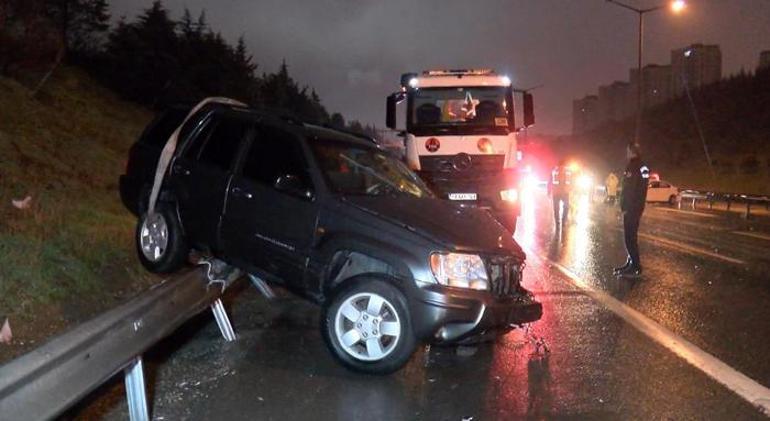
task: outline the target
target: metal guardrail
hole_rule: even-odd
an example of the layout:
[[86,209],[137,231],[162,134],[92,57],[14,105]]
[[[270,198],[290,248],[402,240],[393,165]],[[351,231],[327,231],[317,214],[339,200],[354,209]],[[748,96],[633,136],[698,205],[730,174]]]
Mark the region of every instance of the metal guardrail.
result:
[[235,336],[220,299],[224,287],[235,280],[228,277],[226,284],[211,284],[202,270],[190,270],[149,290],[127,302],[49,341],[40,347],[0,367],[0,419],[16,420],[27,419],[51,419],[62,413],[124,369],[130,416],[132,420],[148,420],[141,355],[156,343],[170,334],[192,317],[210,307],[226,340],[234,340]]
[[759,207],[764,206],[765,210],[770,211],[770,197],[753,195],[729,193],[725,193],[691,190],[683,190],[680,194],[681,199],[689,201],[693,209],[696,209],[698,201],[704,201],[708,203],[708,208],[713,209],[714,202],[722,202],[726,203],[727,211],[731,210],[732,205],[737,204],[744,204],[746,208],[743,216],[748,219],[751,218],[751,211],[752,207]]

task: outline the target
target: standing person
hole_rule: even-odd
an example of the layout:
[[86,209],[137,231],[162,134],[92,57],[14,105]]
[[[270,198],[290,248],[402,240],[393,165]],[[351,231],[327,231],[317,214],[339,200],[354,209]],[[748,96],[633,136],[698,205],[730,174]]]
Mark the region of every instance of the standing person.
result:
[[[564,159],[560,159],[559,163],[552,171],[551,177],[548,184],[548,193],[552,196],[554,217],[555,222],[558,223],[566,219],[569,211],[569,199],[572,181],[571,178],[571,173]],[[563,209],[561,217],[559,211],[563,203]]]
[[641,217],[645,206],[649,176],[649,169],[641,159],[639,145],[631,142],[626,149],[628,162],[624,175],[621,198],[621,209],[623,216],[624,238],[628,256],[625,265],[614,269],[616,275],[628,277],[639,277],[642,273],[638,247],[638,231]]
[[605,182],[606,189],[607,193],[607,203],[615,203],[618,191],[618,186],[619,182],[618,177],[613,173],[615,172],[610,172]]

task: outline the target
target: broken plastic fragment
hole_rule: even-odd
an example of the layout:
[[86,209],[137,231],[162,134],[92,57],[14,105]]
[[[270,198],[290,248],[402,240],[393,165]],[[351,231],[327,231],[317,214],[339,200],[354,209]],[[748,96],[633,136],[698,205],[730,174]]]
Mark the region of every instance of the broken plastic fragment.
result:
[[11,342],[13,337],[8,318],[5,318],[1,328],[0,329],[0,343],[10,344]]
[[23,199],[12,199],[12,205],[18,209],[24,210],[29,208],[31,204],[32,197],[28,195]]

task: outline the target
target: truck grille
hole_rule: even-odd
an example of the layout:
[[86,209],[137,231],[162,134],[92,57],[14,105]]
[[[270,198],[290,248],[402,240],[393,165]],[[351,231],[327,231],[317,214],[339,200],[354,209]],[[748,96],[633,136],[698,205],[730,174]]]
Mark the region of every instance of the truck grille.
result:
[[490,290],[495,296],[502,297],[515,296],[518,292],[520,283],[522,279],[523,265],[517,263],[512,259],[508,257],[491,257],[486,260],[488,274],[490,282]]
[[463,175],[467,174],[470,177],[476,177],[483,173],[498,172],[503,170],[505,161],[505,155],[469,155],[470,159],[470,165],[467,169],[458,170],[459,167],[455,164],[456,155],[442,155],[438,156],[421,156],[420,161],[421,171],[429,172],[450,173],[458,175]]

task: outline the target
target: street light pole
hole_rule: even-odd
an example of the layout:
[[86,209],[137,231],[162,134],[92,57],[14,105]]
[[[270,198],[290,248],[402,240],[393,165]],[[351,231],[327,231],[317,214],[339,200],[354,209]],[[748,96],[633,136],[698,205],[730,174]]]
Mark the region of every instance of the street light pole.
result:
[[[634,12],[638,14],[638,52],[637,75],[637,98],[636,123],[634,141],[638,144],[640,137],[643,107],[643,91],[644,77],[642,69],[643,51],[643,47],[644,15],[651,12],[657,11],[666,7],[666,5],[661,5],[654,7],[642,9],[629,5],[617,0],[606,0],[607,2]],[[671,3],[672,10],[677,13],[684,9],[685,5],[684,0],[679,0]]]

